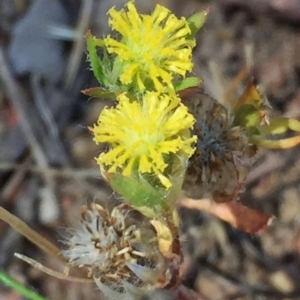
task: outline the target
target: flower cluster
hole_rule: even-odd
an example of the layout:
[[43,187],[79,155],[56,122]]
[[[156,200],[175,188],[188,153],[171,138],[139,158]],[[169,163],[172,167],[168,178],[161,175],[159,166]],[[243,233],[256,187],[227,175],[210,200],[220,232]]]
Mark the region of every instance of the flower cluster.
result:
[[[129,1],[125,7],[118,12],[114,7],[109,10],[109,23],[113,30],[118,33],[118,38],[109,35],[101,39],[94,37],[88,31],[87,38],[87,44],[90,62],[95,75],[103,87],[86,90],[87,94],[105,98],[112,98],[117,101],[115,107],[105,107],[100,114],[98,121],[91,129],[96,143],[107,143],[107,150],[97,158],[97,162],[100,166],[102,174],[117,191],[127,200],[136,205],[136,201],[126,198],[126,192],[121,190],[119,185],[128,186],[128,179],[134,180],[135,185],[160,191],[159,197],[156,192],[146,201],[150,204],[156,202],[158,197],[163,201],[172,193],[173,200],[180,190],[189,158],[194,152],[195,148],[196,136],[191,134],[195,120],[177,94],[177,90],[197,81],[194,77],[186,78],[186,73],[192,69],[192,49],[195,45],[194,35],[199,30],[203,23],[198,21],[206,15],[203,13],[197,17],[198,23],[194,19],[178,18],[163,6],[157,5],[151,15],[138,14],[133,1]],[[137,189],[130,193],[130,197],[140,199],[141,190]],[[100,47],[102,55],[98,55]],[[116,177],[118,182],[115,187]],[[169,192],[173,188],[177,190]]]
[[[199,86],[200,78],[185,76],[194,67],[191,60],[192,50],[195,45],[194,36],[204,23],[206,12],[197,13],[188,19],[176,17],[167,9],[158,4],[151,15],[139,14],[132,0],[118,12],[113,6],[108,13],[110,26],[118,33],[117,38],[110,35],[99,39],[87,33],[87,47],[92,69],[102,87],[84,90],[87,95],[113,99],[113,104],[101,111],[97,122],[90,129],[97,144],[107,143],[106,150],[96,158],[103,176],[115,191],[123,197],[124,203],[116,207],[110,212],[95,203],[90,207],[83,207],[80,228],[74,232],[68,243],[69,249],[63,252],[71,266],[84,268],[100,289],[111,299],[138,299],[146,292],[158,287],[178,287],[180,282],[180,261],[182,257],[179,241],[178,215],[174,204],[183,190],[188,197],[200,199],[206,197],[217,202],[227,202],[236,200],[252,163],[257,146],[271,147],[286,147],[300,142],[300,136],[278,141],[264,139],[263,134],[284,132],[288,129],[300,132],[300,121],[285,118],[269,121],[265,111],[266,105],[256,86],[251,81],[245,91],[228,109],[203,91]],[[140,223],[133,212],[144,216]]]
[[[112,29],[117,32],[117,38],[112,35],[99,39],[87,32],[87,47],[92,69],[102,87],[84,90],[87,95],[115,99],[114,105],[102,109],[96,124],[90,128],[96,143],[106,143],[108,148],[95,159],[100,166],[103,177],[110,183],[111,187],[130,203],[115,207],[111,213],[95,204],[89,208],[83,207],[81,227],[73,233],[68,242],[69,249],[63,252],[71,266],[84,268],[104,293],[112,299],[136,299],[153,288],[176,285],[181,257],[178,246],[174,246],[178,241],[178,220],[174,204],[181,190],[189,158],[194,154],[197,137],[191,133],[196,120],[177,94],[179,90],[199,82],[198,78],[185,76],[194,67],[191,58],[195,42],[194,35],[202,26],[205,13],[201,12],[196,18],[178,18],[164,7],[157,5],[151,15],[144,15],[137,12],[134,4],[132,0],[119,12],[114,7],[109,10],[109,23]],[[130,217],[134,208],[147,218],[141,223]]]

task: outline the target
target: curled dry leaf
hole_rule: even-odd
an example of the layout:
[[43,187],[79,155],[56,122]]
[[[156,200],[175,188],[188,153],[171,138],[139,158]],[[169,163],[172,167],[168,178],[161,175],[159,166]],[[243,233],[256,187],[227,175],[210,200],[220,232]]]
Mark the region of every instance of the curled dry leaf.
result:
[[202,199],[196,200],[186,197],[182,197],[178,202],[179,206],[181,206],[202,211],[206,211],[227,222],[236,228],[244,231],[250,233],[256,233],[263,232],[268,226],[271,222],[274,217],[270,214],[265,213],[258,210],[247,207],[238,202],[234,201],[223,203],[216,203],[209,199]]

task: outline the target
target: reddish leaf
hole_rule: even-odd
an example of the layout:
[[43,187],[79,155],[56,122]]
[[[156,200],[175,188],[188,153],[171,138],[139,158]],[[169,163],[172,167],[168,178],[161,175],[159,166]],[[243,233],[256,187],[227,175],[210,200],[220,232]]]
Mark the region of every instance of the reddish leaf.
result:
[[243,231],[251,233],[255,233],[264,231],[273,219],[273,216],[251,208],[245,206],[238,202],[234,201],[223,203],[216,203],[209,199],[202,199],[196,200],[184,197],[179,200],[179,205],[185,207],[192,209],[195,209],[203,211],[207,211],[221,219],[229,223],[234,227]]

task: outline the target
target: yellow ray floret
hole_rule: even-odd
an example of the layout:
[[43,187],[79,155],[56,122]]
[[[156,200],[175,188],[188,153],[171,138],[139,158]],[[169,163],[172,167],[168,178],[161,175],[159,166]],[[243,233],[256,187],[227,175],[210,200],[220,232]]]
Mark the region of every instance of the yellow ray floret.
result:
[[118,98],[119,102],[117,106],[113,108],[104,108],[99,117],[97,124],[93,127],[94,139],[96,143],[108,142],[110,146],[108,151],[100,155],[97,160],[99,165],[109,167],[108,172],[112,172],[121,171],[124,176],[130,176],[133,169],[141,173],[146,173],[155,174],[167,189],[172,185],[164,172],[167,166],[169,154],[179,152],[186,156],[191,156],[195,150],[192,145],[195,141],[197,137],[192,137],[187,133],[194,123],[194,117],[189,113],[187,108],[180,102],[179,98],[155,92],[147,92],[141,102],[137,101],[131,101],[124,92]]
[[104,39],[105,45],[110,53],[115,53],[122,64],[122,69],[120,77],[121,82],[126,85],[134,82],[138,85],[138,90],[144,91],[148,82],[150,81],[154,89],[160,92],[164,91],[166,86],[172,87],[172,81],[174,73],[185,76],[186,72],[191,70],[193,66],[191,59],[192,49],[195,45],[195,40],[187,37],[192,33],[185,18],[179,19],[163,6],[157,5],[151,15],[138,14],[133,2],[131,0],[126,6],[127,9],[122,9],[118,12],[114,7],[110,9],[108,13],[110,17],[109,23],[111,27],[122,35],[121,42],[109,36]]

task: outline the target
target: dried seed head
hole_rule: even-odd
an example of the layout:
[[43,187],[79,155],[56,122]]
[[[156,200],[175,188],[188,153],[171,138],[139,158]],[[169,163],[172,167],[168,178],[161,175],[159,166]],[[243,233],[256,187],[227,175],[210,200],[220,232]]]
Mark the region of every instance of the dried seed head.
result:
[[184,186],[188,196],[196,199],[212,196],[215,201],[221,202],[231,200],[236,191],[237,187],[243,182],[248,171],[247,165],[250,161],[250,157],[254,154],[249,143],[246,133],[239,127],[233,126],[230,112],[221,104],[214,99],[205,94],[201,89],[197,88],[182,96],[183,100],[189,108],[191,113],[196,117],[196,122],[194,132],[198,138],[196,150],[190,160],[190,164],[187,170]]
[[129,205],[123,204],[114,208],[111,213],[99,205],[93,203],[90,207],[82,206],[81,223],[80,228],[74,231],[71,237],[67,242],[69,249],[64,251],[64,255],[69,261],[70,266],[84,268],[88,273],[88,277],[92,277],[95,281],[100,289],[112,299],[134,299],[139,297],[147,291],[157,287],[162,287],[169,283],[171,279],[171,273],[169,269],[167,260],[160,252],[156,233],[154,228],[149,221],[144,219],[142,223],[133,215],[137,213]]

